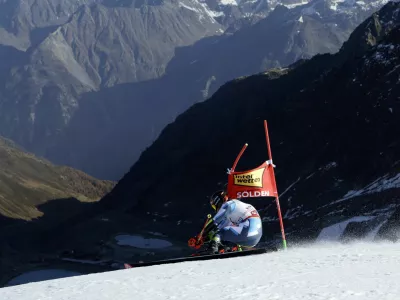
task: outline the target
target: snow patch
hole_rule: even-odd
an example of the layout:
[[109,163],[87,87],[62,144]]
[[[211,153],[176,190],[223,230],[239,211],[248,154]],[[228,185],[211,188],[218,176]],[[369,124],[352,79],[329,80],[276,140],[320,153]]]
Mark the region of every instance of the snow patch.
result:
[[341,236],[346,228],[347,225],[351,222],[361,222],[370,220],[375,218],[375,216],[361,216],[357,217],[354,217],[347,220],[324,228],[320,233],[317,238],[317,241],[338,241]]
[[292,9],[299,6],[305,5],[309,3],[309,1],[303,1],[301,2],[289,4],[280,4],[290,9]]
[[219,4],[220,3],[222,5],[229,5],[236,6],[238,5],[237,1],[233,0],[220,0]]
[[167,235],[157,232],[148,231],[150,232],[147,232],[155,236],[167,237]]
[[214,18],[224,16],[224,13],[222,12],[218,12],[210,10],[207,4],[205,3],[200,3],[200,4],[203,8],[206,13],[207,13],[209,17]]
[[278,217],[275,217],[267,216],[262,218],[262,222],[274,222],[279,220]]
[[288,209],[284,216],[284,219],[293,219],[298,217],[302,215],[302,209],[303,205],[301,205],[294,208]]
[[315,175],[315,172],[312,173],[308,176],[307,176],[305,180],[308,180],[309,179]]
[[164,248],[172,246],[172,243],[169,242],[165,240],[149,238],[149,239],[144,238],[140,236],[132,235],[120,235],[115,237],[116,240],[119,245],[125,245],[134,247],[138,248],[149,249],[155,249]]
[[337,163],[335,162],[331,162],[330,164],[329,162],[326,166],[319,168],[320,172],[322,170],[327,171],[331,169],[332,168],[337,167]]
[[396,174],[398,175],[388,178],[388,174],[375,180],[375,181],[369,184],[362,189],[358,190],[352,190],[347,193],[340,199],[332,202],[327,205],[324,206],[326,206],[342,202],[351,198],[357,197],[359,196],[382,192],[389,189],[400,188],[400,173]]
[[297,183],[300,181],[301,177],[300,177],[294,182],[280,194],[280,198],[281,197],[288,191]]
[[182,2],[179,2],[179,6],[197,13],[198,15],[199,21],[201,21],[205,18],[210,18],[212,23],[216,23],[215,19],[213,18],[222,16],[225,14],[222,12],[217,12],[210,10],[207,4],[206,3],[194,2],[193,5],[195,6],[190,6]]
[[301,23],[305,22],[303,20],[303,16],[302,16],[297,20]]

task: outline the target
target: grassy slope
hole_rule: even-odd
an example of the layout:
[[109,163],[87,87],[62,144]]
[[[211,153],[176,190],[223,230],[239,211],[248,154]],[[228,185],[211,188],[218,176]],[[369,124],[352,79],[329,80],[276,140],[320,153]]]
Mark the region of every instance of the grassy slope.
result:
[[68,167],[52,165],[49,161],[37,157],[20,149],[10,141],[0,137],[0,214],[7,217],[29,220],[43,214],[35,207],[53,199],[66,198],[75,198],[83,202],[92,202],[98,200],[113,187],[114,182],[97,180],[80,171]]

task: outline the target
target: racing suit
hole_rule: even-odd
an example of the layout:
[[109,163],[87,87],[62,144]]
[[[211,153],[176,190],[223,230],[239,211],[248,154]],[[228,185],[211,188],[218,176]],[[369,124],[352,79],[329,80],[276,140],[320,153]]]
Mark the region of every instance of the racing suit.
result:
[[258,244],[262,236],[262,221],[256,209],[251,205],[240,201],[236,199],[234,199],[224,203],[216,214],[213,219],[214,226],[216,233],[213,238],[214,242],[221,243],[228,242],[245,247],[253,247]]

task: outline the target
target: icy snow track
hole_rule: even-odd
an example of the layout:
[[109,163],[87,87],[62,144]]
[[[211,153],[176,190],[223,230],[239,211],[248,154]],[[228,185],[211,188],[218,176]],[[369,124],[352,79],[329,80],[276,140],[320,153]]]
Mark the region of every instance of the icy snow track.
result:
[[383,244],[359,243],[346,245],[332,244],[320,244],[307,247],[292,248],[285,252],[278,252],[267,254],[218,260],[186,262],[167,265],[154,266],[66,278],[22,285],[0,289],[0,300],[103,300],[107,299],[128,300],[136,299],[147,300],[188,299],[216,299],[221,300],[232,299],[236,300],[247,299],[251,300],[260,299],[265,300],[282,299],[320,299],[326,300],[355,299],[400,300],[400,244],[387,243]]

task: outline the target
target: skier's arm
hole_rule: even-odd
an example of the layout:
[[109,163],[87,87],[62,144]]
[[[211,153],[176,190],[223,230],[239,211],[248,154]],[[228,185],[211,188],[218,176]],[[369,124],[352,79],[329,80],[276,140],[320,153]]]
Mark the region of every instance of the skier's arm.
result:
[[215,223],[214,223],[213,219],[210,219],[210,220],[203,233],[203,236],[206,237],[206,240],[212,236],[216,233],[218,229]]
[[206,227],[204,231],[203,236],[210,238],[214,235],[222,228],[220,228],[221,223],[223,223],[225,215],[227,212],[227,210],[228,204],[224,203],[218,212],[210,221]]
[[221,225],[225,219],[225,215],[227,214],[229,206],[229,205],[228,201],[227,203],[224,203],[218,212],[213,218],[214,222],[218,228],[219,229],[221,229],[219,225]]

